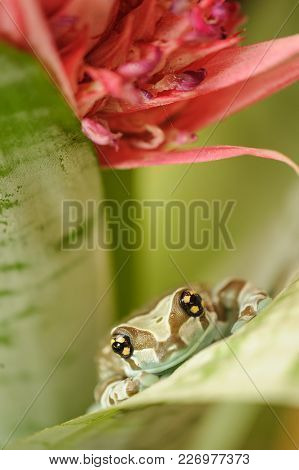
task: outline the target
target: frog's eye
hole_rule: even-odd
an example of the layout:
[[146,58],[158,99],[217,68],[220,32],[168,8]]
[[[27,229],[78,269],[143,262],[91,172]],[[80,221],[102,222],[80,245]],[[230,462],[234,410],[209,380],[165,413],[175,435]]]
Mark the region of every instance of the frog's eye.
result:
[[180,298],[180,304],[183,309],[189,316],[193,317],[197,317],[201,316],[204,312],[203,302],[202,297],[198,294],[188,290],[184,290],[181,295]]
[[127,359],[132,355],[134,350],[129,337],[126,335],[119,334],[119,335],[114,336],[111,338],[111,342],[112,350],[117,354],[121,356],[122,358]]

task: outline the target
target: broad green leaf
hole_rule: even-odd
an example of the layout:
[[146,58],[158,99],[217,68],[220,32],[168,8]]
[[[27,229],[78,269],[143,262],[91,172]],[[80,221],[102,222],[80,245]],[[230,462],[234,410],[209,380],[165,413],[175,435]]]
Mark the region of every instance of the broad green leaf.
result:
[[[11,433],[15,437],[70,418],[84,412],[91,400],[95,376],[93,357],[97,348],[98,334],[108,317],[100,314],[108,309],[106,297],[111,298],[111,292],[95,307],[109,284],[105,257],[102,252],[83,249],[75,251],[61,251],[61,241],[65,235],[62,230],[62,200],[75,199],[83,203],[90,199],[97,200],[101,198],[98,163],[94,154],[81,132],[79,123],[34,58],[29,55],[2,45],[0,60],[0,122],[0,376],[0,442],[4,444]],[[78,235],[84,238],[86,226],[92,231],[92,218],[78,226]],[[63,355],[94,308],[93,314],[67,352]]]
[[[282,293],[264,310],[262,314],[233,336],[219,342],[202,351],[181,366],[169,377],[125,402],[117,408],[81,417],[63,424],[43,431],[14,444],[14,448],[70,448],[74,449],[135,448],[204,448],[215,447],[218,438],[218,448],[234,448],[238,447],[258,420],[260,413],[264,413],[262,424],[273,428],[274,425],[284,431],[280,418],[282,411],[279,405],[299,407],[299,348],[298,337],[299,319],[298,315],[299,293],[299,280]],[[297,445],[290,431],[285,430],[291,448]],[[265,430],[259,425],[255,431],[256,435]],[[230,433],[224,432],[230,422]],[[215,409],[210,405],[214,402],[218,403]],[[216,439],[208,439],[212,434],[213,438],[216,432]]]

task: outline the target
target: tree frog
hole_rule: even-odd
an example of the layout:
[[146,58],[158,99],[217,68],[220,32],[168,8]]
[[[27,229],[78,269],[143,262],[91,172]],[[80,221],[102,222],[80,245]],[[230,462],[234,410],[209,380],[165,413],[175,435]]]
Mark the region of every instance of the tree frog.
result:
[[265,292],[255,287],[248,282],[241,279],[230,279],[211,289],[203,285],[179,288],[162,298],[151,308],[144,312],[133,316],[112,330],[110,341],[110,345],[105,346],[101,351],[97,361],[98,367],[99,382],[95,390],[95,404],[90,411],[107,408],[129,398],[169,375],[172,371],[189,358],[214,342],[235,332],[259,313],[271,299]]

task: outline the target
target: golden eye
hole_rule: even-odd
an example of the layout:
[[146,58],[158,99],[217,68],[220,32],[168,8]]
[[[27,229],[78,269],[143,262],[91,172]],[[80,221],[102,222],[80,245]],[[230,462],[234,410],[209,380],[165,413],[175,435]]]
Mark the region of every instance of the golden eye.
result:
[[183,309],[189,316],[194,317],[200,317],[204,312],[203,301],[202,297],[198,294],[188,290],[184,290],[186,291],[183,291],[180,297],[180,304]]
[[127,359],[132,355],[134,350],[129,337],[126,335],[118,334],[120,335],[116,335],[111,338],[111,342],[112,350],[117,354],[121,356],[122,358]]

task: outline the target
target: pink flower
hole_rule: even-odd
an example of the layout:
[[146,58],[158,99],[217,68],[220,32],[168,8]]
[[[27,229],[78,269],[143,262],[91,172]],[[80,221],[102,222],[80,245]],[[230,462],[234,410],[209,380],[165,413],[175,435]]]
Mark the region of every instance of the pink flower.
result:
[[206,125],[223,118],[273,93],[297,80],[299,76],[299,35],[244,47],[240,46],[241,34],[237,31],[244,20],[238,1],[214,0],[3,0],[0,9],[0,36],[35,53],[49,71],[82,122],[82,130],[98,147],[100,160],[103,165],[124,168],[160,164],[215,160],[237,156],[245,153],[286,162],[298,171],[296,164],[280,153],[267,150],[236,147],[203,147],[196,150],[167,150],[169,144],[173,147],[194,140],[194,132]]

